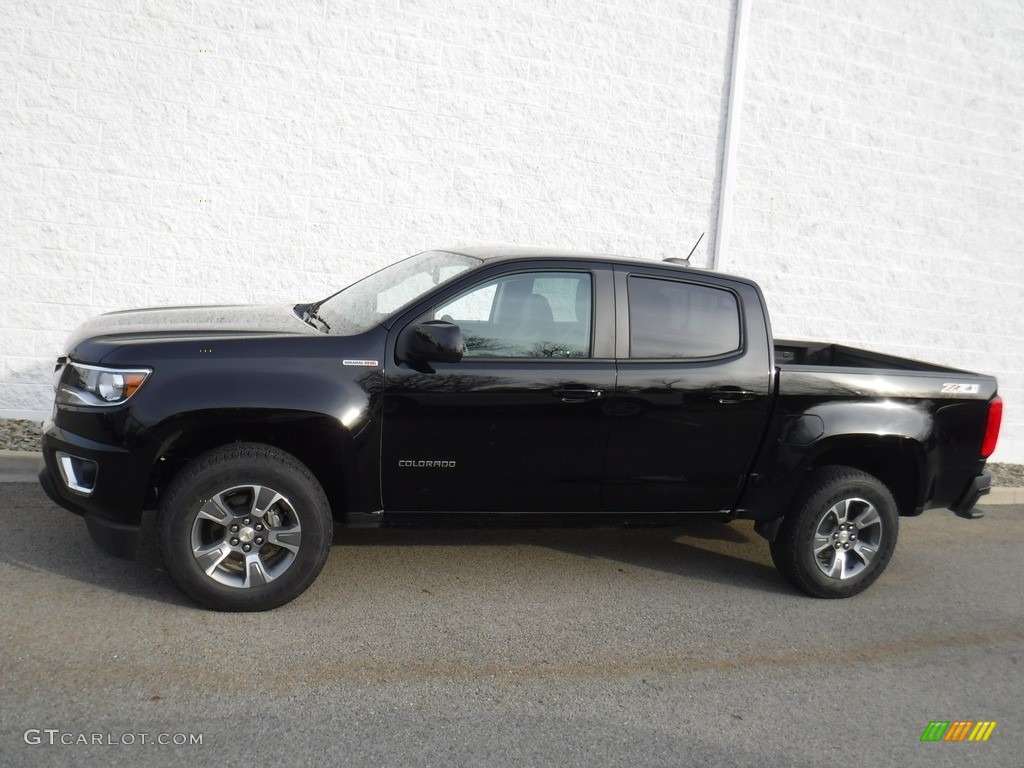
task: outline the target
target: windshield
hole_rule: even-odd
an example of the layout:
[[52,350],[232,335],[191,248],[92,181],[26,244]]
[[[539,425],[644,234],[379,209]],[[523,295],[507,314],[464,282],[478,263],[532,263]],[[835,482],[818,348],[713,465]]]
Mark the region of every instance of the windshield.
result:
[[434,287],[464,271],[480,264],[481,260],[463,255],[441,251],[427,251],[393,264],[345,288],[319,303],[311,306],[312,312],[326,322],[332,334],[351,335],[366,331]]

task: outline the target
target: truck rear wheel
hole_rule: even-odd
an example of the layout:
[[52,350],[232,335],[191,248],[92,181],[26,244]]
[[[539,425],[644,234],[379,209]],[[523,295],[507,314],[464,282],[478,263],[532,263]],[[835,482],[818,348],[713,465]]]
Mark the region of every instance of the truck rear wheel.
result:
[[169,485],[160,505],[158,528],[161,554],[165,566],[177,586],[198,604],[220,611],[260,611],[278,607],[301,595],[316,578],[327,559],[334,529],[329,505],[322,488],[308,468],[291,455],[274,447],[256,443],[237,443],[210,451],[191,461]]
[[822,598],[843,598],[858,594],[871,585],[885,569],[895,548],[898,532],[898,514],[896,504],[888,488],[874,476],[853,468],[841,466],[826,466],[811,472],[791,514],[787,515],[775,539],[770,546],[773,562],[788,582],[810,595]]

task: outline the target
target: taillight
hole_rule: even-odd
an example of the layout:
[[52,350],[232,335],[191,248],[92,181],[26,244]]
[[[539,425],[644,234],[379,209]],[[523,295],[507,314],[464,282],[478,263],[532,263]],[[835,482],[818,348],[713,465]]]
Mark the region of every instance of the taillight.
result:
[[981,451],[981,457],[986,459],[994,452],[997,442],[1001,424],[1003,409],[1003,403],[1001,397],[997,397],[990,401],[987,421]]

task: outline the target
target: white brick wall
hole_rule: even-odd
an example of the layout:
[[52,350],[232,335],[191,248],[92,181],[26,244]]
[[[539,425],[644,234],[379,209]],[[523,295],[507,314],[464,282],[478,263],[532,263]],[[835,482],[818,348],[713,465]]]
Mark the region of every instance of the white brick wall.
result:
[[1024,91],[1024,6],[992,0],[968,3],[953,0],[901,3],[873,0],[850,3],[805,0],[801,2],[756,2],[753,7],[732,247],[725,269],[755,277],[766,291],[776,336],[830,339],[997,375],[1006,409],[998,459],[1024,463]]
[[49,370],[69,330],[96,312],[145,304],[310,300],[398,257],[447,243],[530,242],[664,257],[710,226],[731,4],[721,2],[428,1],[254,0],[217,2],[170,0],[4,0],[0,7],[0,298],[2,335],[0,413],[42,412],[50,399]]
[[[713,243],[733,16],[732,0],[379,0],[2,0],[0,18],[0,415],[41,414],[49,407],[51,363],[72,327],[100,311],[146,304],[310,300],[402,255],[449,243],[527,243],[611,251],[654,258],[686,253],[701,230],[709,233],[693,260],[703,263]],[[967,6],[950,0],[891,10],[880,0],[855,4],[813,0],[798,4],[756,0],[752,18],[733,245],[726,268],[764,281],[779,332],[863,344],[997,373],[1009,407],[1001,457],[1024,462],[1024,365],[1021,349],[1021,92],[1021,8],[994,1]]]

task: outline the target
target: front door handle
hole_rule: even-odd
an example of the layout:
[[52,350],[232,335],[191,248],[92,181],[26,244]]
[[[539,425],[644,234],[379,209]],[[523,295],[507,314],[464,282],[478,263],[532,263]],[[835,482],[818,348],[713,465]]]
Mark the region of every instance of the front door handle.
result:
[[579,389],[561,388],[553,391],[554,396],[559,397],[563,403],[580,403],[585,402],[603,397],[604,393],[602,389]]
[[724,404],[733,404],[753,399],[757,396],[757,392],[735,388],[722,388],[711,392],[712,396],[718,399],[719,403]]

